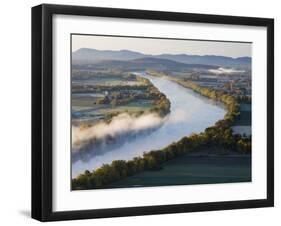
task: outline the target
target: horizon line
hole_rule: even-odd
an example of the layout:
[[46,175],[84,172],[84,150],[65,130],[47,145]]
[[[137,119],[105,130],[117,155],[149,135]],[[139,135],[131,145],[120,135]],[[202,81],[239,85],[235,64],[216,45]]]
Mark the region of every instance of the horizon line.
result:
[[152,56],[169,55],[181,55],[194,56],[198,56],[202,57],[206,56],[223,57],[235,59],[240,58],[252,58],[251,56],[247,56],[245,55],[237,57],[234,57],[222,55],[211,54],[201,55],[197,54],[179,53],[168,53],[166,52],[158,54],[149,54],[139,51],[138,51],[127,49],[114,50],[110,49],[99,49],[87,47],[82,47],[74,51],[71,51],[71,53],[77,52],[78,51],[82,49],[87,49],[101,51],[109,51],[116,52],[127,51],[141,54],[146,55]]

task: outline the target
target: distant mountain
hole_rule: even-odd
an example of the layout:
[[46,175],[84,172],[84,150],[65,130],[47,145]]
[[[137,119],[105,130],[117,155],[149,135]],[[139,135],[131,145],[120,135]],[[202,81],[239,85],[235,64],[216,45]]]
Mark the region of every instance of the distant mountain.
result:
[[208,69],[217,68],[217,66],[200,64],[190,64],[178,62],[170,59],[157,58],[151,57],[146,57],[137,59],[131,61],[131,63],[136,64],[144,65],[144,66],[149,68],[151,66],[157,65],[170,68],[176,67],[174,68],[184,68],[182,69],[189,68],[201,68]]
[[251,65],[251,58],[249,57],[242,57],[236,58],[221,56],[211,55],[207,55],[201,56],[197,55],[177,54],[178,55],[170,54],[162,54],[155,57],[158,57],[156,58],[168,59],[183,63],[195,64],[199,64],[216,65],[226,67],[250,67]]
[[213,65],[217,66],[226,67],[244,67],[251,68],[251,57],[241,57],[235,58],[222,56],[210,55],[205,55],[201,56],[199,55],[177,54],[169,54],[151,55],[143,54],[138,52],[127,50],[114,51],[110,50],[99,50],[87,48],[82,48],[72,53],[72,58],[73,62],[80,63],[94,63],[106,60],[128,61],[142,58],[155,59],[155,58],[175,61],[180,63],[189,64]]
[[109,50],[99,50],[87,48],[82,48],[72,53],[72,59],[75,61],[81,61],[94,62],[106,60],[124,60],[126,61],[144,57],[145,56],[144,54],[128,50],[113,51]]
[[[90,69],[99,69],[108,68],[106,69],[114,68],[118,68],[126,70],[144,70],[148,68],[158,70],[175,70],[175,71],[198,68],[199,69],[216,69],[219,67],[217,66],[212,65],[192,64],[187,64],[165,59],[150,57],[143,57],[145,58],[140,58],[132,60],[127,61],[123,60],[105,60],[94,62],[90,64],[87,64],[87,68]],[[74,69],[77,69],[84,68],[83,64],[74,64]]]

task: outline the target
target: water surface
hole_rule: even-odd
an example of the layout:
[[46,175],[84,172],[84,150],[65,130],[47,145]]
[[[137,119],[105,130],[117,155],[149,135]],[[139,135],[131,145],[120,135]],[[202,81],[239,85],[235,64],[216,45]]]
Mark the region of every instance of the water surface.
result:
[[105,163],[110,163],[114,160],[120,159],[129,160],[137,156],[142,156],[143,153],[149,151],[163,148],[170,144],[179,140],[183,137],[195,133],[202,132],[208,127],[212,125],[217,121],[223,118],[226,111],[220,106],[207,98],[201,96],[188,89],[181,86],[174,82],[164,78],[150,76],[142,74],[142,76],[148,78],[159,91],[165,94],[171,103],[171,111],[163,125],[158,129],[147,136],[141,136],[136,139],[129,140],[121,146],[115,149],[98,156],[94,156],[86,162],[80,160],[72,164],[72,177],[74,177],[86,170],[92,170],[101,166]]

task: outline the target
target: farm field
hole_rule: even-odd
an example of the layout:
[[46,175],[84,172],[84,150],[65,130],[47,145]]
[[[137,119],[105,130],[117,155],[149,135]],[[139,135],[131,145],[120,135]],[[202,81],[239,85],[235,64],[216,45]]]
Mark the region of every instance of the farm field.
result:
[[223,42],[203,40],[180,40],[150,38],[72,34],[71,75],[71,190],[78,190],[162,186],[251,182],[252,166],[251,156],[252,150],[252,60],[250,43]]
[[111,184],[108,186],[111,188],[135,187],[175,185],[185,185],[218,183],[251,182],[251,155],[225,155],[203,156],[193,156],[187,153],[186,155],[168,162],[162,165],[162,169],[151,171],[146,171]]
[[[146,80],[126,72],[111,72],[113,71],[95,72],[79,71],[74,73],[72,83],[72,124],[78,126],[86,124],[90,126],[103,120],[109,120],[114,116],[123,113],[127,113],[131,115],[143,114],[143,113],[151,111],[158,105],[157,101],[162,98],[160,93]],[[152,92],[154,96],[148,94]]]
[[252,134],[252,130],[251,126],[252,122],[252,117],[251,104],[247,104],[243,103],[240,106],[240,116],[234,121],[234,125],[232,127],[233,132],[236,134],[247,135],[247,136]]
[[251,104],[241,104],[240,109],[240,114],[239,118],[235,120],[235,125],[241,125],[246,126],[251,125],[252,115],[251,108]]

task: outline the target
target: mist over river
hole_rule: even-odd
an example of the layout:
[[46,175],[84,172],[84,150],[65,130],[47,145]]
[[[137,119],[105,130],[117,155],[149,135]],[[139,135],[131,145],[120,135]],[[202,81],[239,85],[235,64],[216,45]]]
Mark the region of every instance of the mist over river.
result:
[[123,145],[104,153],[104,154],[93,156],[87,161],[83,161],[79,160],[73,163],[72,164],[72,177],[76,177],[79,173],[83,173],[86,169],[90,171],[99,167],[106,163],[110,163],[114,160],[122,159],[123,160],[129,160],[138,156],[142,156],[142,153],[163,148],[170,144],[179,140],[184,136],[188,136],[192,133],[196,133],[204,131],[208,127],[212,125],[217,121],[223,118],[226,112],[221,106],[217,105],[212,101],[193,92],[193,91],[183,87],[170,80],[163,78],[149,76],[143,73],[137,75],[140,75],[150,80],[154,86],[158,88],[160,92],[164,93],[170,101],[171,105],[171,112],[165,119],[163,125],[146,136],[140,136],[134,139],[126,141]]

